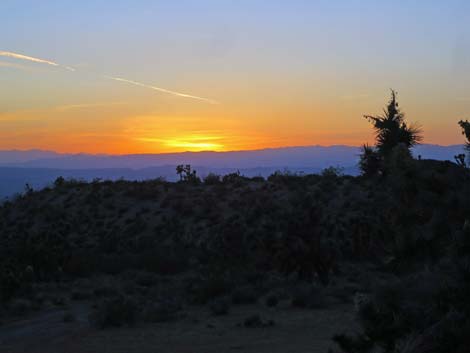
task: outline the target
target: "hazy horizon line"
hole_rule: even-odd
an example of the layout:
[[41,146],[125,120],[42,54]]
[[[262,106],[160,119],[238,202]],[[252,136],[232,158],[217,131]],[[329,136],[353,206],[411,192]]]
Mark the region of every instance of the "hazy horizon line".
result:
[[[359,145],[335,144],[327,145],[315,144],[313,145],[292,145],[276,147],[271,147],[252,149],[231,150],[223,151],[208,150],[194,151],[157,152],[127,153],[104,153],[96,152],[98,153],[80,152],[61,152],[52,150],[36,148],[24,149],[0,149],[0,153],[3,152],[36,152],[53,153],[58,155],[71,156],[83,155],[94,156],[118,156],[153,155],[161,155],[178,154],[191,153],[195,154],[200,153],[217,153],[221,154],[225,153],[246,152],[250,152],[285,149],[304,148],[314,147],[323,148],[343,147],[352,148],[361,148],[363,144]],[[464,143],[447,144],[427,143],[423,143],[417,146],[423,146],[452,147],[464,146]]]

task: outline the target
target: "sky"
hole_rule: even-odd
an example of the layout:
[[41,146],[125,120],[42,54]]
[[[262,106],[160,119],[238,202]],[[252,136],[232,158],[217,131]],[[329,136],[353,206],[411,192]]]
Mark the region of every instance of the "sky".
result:
[[323,145],[359,145],[373,140],[371,127],[363,115],[381,113],[389,98],[391,88],[398,90],[398,100],[409,121],[420,123],[424,133],[424,142],[447,145],[464,142],[456,122],[470,117],[470,2],[463,0],[434,1],[398,0],[392,2],[365,0],[177,0],[173,1],[145,0],[55,0],[0,0],[0,149],[42,149],[76,153],[152,153],[207,150],[226,151],[288,146]]

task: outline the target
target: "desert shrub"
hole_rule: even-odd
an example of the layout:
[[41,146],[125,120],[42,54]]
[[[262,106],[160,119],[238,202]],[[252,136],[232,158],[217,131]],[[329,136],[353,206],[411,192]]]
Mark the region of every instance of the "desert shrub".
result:
[[129,298],[118,296],[113,298],[105,300],[98,304],[97,308],[90,314],[90,322],[94,325],[102,329],[110,327],[119,327],[123,325],[133,325],[136,321],[139,310],[135,302]]
[[[344,352],[368,352],[375,347],[380,347],[385,352],[395,352],[401,339],[427,331],[443,320],[454,310],[451,304],[454,300],[446,288],[450,284],[446,279],[447,285],[443,282],[442,275],[426,272],[421,274],[389,282],[385,285],[378,286],[369,300],[364,301],[359,308],[359,317],[362,328],[362,332],[356,336],[336,335],[335,340]],[[439,350],[430,350],[430,352],[442,352]]]
[[247,328],[256,328],[271,327],[275,324],[273,320],[266,320],[262,319],[260,315],[256,314],[246,318],[243,323],[243,326]]
[[119,274],[127,270],[137,268],[139,265],[139,261],[141,261],[138,254],[122,253],[121,254],[115,253],[110,254],[104,254],[100,256],[97,270],[100,273],[115,275]]
[[271,250],[273,258],[274,265],[279,271],[288,275],[295,272],[301,280],[311,280],[316,276],[321,283],[325,285],[329,282],[331,272],[336,265],[337,253],[333,244],[331,244],[323,238],[323,234],[319,227],[320,214],[318,208],[310,206],[308,208],[298,211],[295,216],[290,216],[286,225],[285,234],[280,235],[275,241]]
[[332,179],[336,179],[341,177],[342,175],[343,177],[343,170],[341,167],[337,167],[331,166],[322,170],[321,175],[323,178]]
[[239,287],[236,287],[233,291],[231,295],[231,299],[233,304],[238,305],[249,304],[253,304],[257,302],[258,297],[258,293],[256,289],[251,286],[243,286]]
[[177,319],[180,308],[179,304],[172,301],[165,301],[163,302],[153,303],[146,306],[143,310],[144,321],[155,323],[160,322],[168,322]]
[[7,301],[14,297],[20,290],[22,285],[22,280],[20,272],[16,270],[13,266],[3,265],[0,268],[0,299],[2,302]]
[[239,215],[235,215],[231,217],[215,226],[211,237],[201,245],[201,250],[203,254],[201,261],[211,267],[215,269],[227,271],[241,271],[253,265],[253,260],[258,260],[255,253],[256,243],[256,238],[251,237],[246,225],[240,219]]
[[199,278],[190,284],[189,290],[190,298],[194,303],[199,304],[205,304],[210,301],[216,298],[224,296],[230,293],[233,287],[232,283],[223,275],[219,274],[211,274]]
[[221,176],[213,173],[209,173],[204,179],[204,184],[209,185],[216,185],[220,183],[221,181]]
[[148,201],[155,200],[159,195],[158,184],[154,184],[149,181],[144,183],[135,182],[129,185],[124,194],[125,196],[133,199],[145,201],[148,200]]
[[216,298],[210,303],[209,307],[212,314],[216,316],[221,316],[226,315],[229,313],[230,307],[229,300],[226,298]]
[[158,276],[153,273],[152,273],[140,271],[138,272],[133,272],[131,273],[132,277],[131,277],[137,285],[147,287],[151,287],[156,285],[159,281],[159,280]]
[[107,298],[114,297],[119,295],[119,290],[115,285],[109,284],[101,284],[100,286],[96,287],[93,291],[93,295],[97,297],[98,298]]
[[64,273],[66,273],[74,277],[84,277],[88,276],[92,274],[98,270],[98,261],[99,255],[94,251],[75,250],[70,253],[64,261],[63,268]]
[[9,311],[12,315],[19,316],[24,315],[32,311],[34,307],[33,303],[30,300],[26,299],[14,299],[9,303],[8,307]]
[[450,352],[463,353],[467,352],[470,345],[470,321],[466,316],[454,311],[447,314],[444,318],[434,325],[422,332],[413,334],[402,339],[397,344],[397,353],[419,353],[423,352],[436,353],[445,353]]
[[75,322],[77,319],[74,313],[69,311],[68,311],[66,312],[65,312],[62,318],[62,321],[66,323]]
[[288,185],[290,186],[300,181],[303,177],[300,175],[292,172],[288,170],[281,171],[277,170],[279,171],[276,171],[272,174],[268,176],[267,181],[268,181],[275,184],[279,184]]
[[61,296],[53,296],[51,302],[52,300],[52,304],[59,307],[63,307],[67,305],[67,299],[65,297]]
[[319,287],[314,285],[308,284],[300,284],[295,286],[292,290],[291,299],[292,306],[301,308],[316,309],[320,309],[325,308],[326,304],[326,299],[323,290]]
[[176,245],[172,246],[161,246],[143,251],[139,256],[143,264],[144,269],[148,271],[163,275],[174,275],[186,271],[189,267],[189,254],[186,248],[181,245]]
[[270,307],[274,307],[278,305],[279,301],[279,299],[277,295],[271,293],[266,297],[265,302],[266,306]]
[[59,176],[54,182],[54,186],[57,187],[62,187],[65,183],[65,179],[61,176]]
[[255,177],[251,177],[250,180],[250,181],[258,183],[262,183],[265,182],[265,178],[261,176],[253,176]]
[[81,289],[75,289],[71,292],[70,299],[72,300],[79,301],[83,301],[91,299],[93,297],[93,293],[91,290]]
[[237,173],[230,173],[223,176],[222,179],[223,184],[229,184],[235,187],[239,187],[242,186],[247,179],[241,175],[239,171],[235,172]]
[[64,235],[59,232],[46,230],[48,231],[44,231],[24,234],[19,235],[11,250],[10,256],[16,259],[18,263],[24,264],[25,267],[29,265],[33,268],[38,279],[48,279],[52,276],[58,273],[59,269],[63,266],[69,246],[68,242]]

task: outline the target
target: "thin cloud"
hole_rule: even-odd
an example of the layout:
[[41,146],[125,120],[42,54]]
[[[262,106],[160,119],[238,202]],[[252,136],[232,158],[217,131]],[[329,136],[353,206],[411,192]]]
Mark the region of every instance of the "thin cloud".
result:
[[71,67],[59,64],[55,62],[49,60],[32,57],[17,53],[5,51],[0,51],[0,56],[12,58],[22,60],[38,63],[44,64],[57,67],[61,67],[66,69],[70,71],[75,71],[75,69]]
[[59,106],[55,107],[55,110],[60,111],[65,111],[78,109],[82,109],[98,107],[112,106],[119,105],[124,105],[129,104],[126,102],[104,102],[100,103],[93,103],[75,104]]
[[159,87],[153,86],[130,80],[118,77],[104,76],[105,78],[116,81],[126,83],[137,86],[150,89],[161,92],[181,97],[186,98],[194,99],[207,102],[211,104],[220,104],[217,101],[210,99],[192,95],[187,94],[179,92],[173,91]]
[[[125,83],[145,88],[180,97],[185,98],[193,99],[206,102],[212,104],[219,104],[219,102],[211,99],[188,94],[180,92],[174,91],[159,87],[146,84],[140,82],[134,81],[119,77],[103,76],[104,77],[111,80]],[[66,66],[53,61],[29,56],[17,53],[5,51],[0,51],[0,56],[11,58],[43,64],[51,66],[63,68],[70,71],[76,71],[76,69],[69,66]],[[9,65],[10,68],[15,66]]]
[[12,68],[20,70],[29,71],[33,71],[33,69],[27,66],[22,65],[14,63],[8,62],[0,61],[0,67]]

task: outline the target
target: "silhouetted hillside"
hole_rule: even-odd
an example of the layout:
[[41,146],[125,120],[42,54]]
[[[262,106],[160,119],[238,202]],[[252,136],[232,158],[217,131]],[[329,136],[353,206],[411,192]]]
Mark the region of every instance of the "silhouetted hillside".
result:
[[[332,166],[340,166],[344,168],[356,167],[360,148],[353,146],[308,146],[304,147],[292,147],[245,151],[223,152],[194,152],[155,154],[114,155],[64,154],[56,154],[52,152],[30,151],[0,151],[0,165],[15,167],[67,169],[101,169],[105,168],[126,169],[141,169],[151,167],[184,164],[189,164],[206,168],[229,168],[240,169],[265,168],[314,168],[320,170]],[[425,144],[414,147],[413,153],[416,157],[420,156],[424,159],[449,160],[453,161],[455,155],[463,152],[463,145],[442,146]]]
[[[287,298],[293,306],[309,309],[356,304],[365,332],[358,336],[337,336],[336,341],[348,352],[367,352],[356,347],[381,345],[395,349],[414,337],[420,342],[437,333],[444,340],[452,339],[454,347],[463,347],[468,336],[468,287],[466,262],[469,257],[470,180],[468,170],[453,163],[428,160],[400,159],[388,165],[387,174],[373,178],[342,176],[331,168],[318,175],[273,174],[268,178],[246,178],[235,173],[222,177],[210,175],[201,183],[197,180],[174,183],[157,180],[139,182],[119,181],[97,181],[90,183],[57,179],[53,187],[36,192],[32,191],[0,207],[0,283],[5,315],[15,309],[9,303],[22,297],[30,308],[41,307],[41,297],[51,290],[45,283],[61,283],[60,296],[95,302],[95,308],[91,315],[92,322],[104,327],[144,320],[176,320],[189,304],[207,304],[215,316],[229,313],[230,306],[261,301],[271,305]],[[93,279],[104,275],[114,278],[105,287]],[[460,325],[461,331],[446,332],[447,325]],[[269,325],[258,317],[255,325]]]
[[[318,173],[329,167],[341,167],[344,174],[351,175],[358,175],[359,148],[348,146],[334,146],[328,147],[310,146],[249,151],[229,152],[211,152],[133,155],[116,156],[77,154],[79,155],[61,154],[44,151],[0,151],[0,198],[9,197],[24,190],[25,183],[37,190],[50,184],[59,176],[90,181],[97,178],[115,180],[122,178],[131,181],[138,181],[162,177],[169,181],[176,181],[175,168],[177,164],[192,164],[202,177],[212,172],[222,175],[239,171],[243,175],[248,177],[261,176],[266,178],[276,171],[288,170],[293,173]],[[415,157],[420,156],[424,159],[453,160],[455,155],[462,153],[463,145],[446,146],[428,145],[419,145],[414,150]]]

